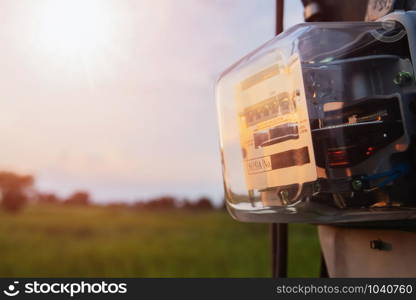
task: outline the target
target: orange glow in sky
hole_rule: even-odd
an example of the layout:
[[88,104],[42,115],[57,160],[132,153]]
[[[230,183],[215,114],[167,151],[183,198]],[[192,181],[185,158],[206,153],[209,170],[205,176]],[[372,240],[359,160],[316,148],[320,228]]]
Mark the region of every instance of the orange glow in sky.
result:
[[122,0],[0,0],[0,41],[2,48],[0,56],[0,169],[35,175],[37,187],[44,191],[53,191],[65,196],[75,189],[88,189],[97,200],[132,200],[164,194],[192,197],[206,194],[219,200],[222,196],[221,170],[213,89],[218,74],[236,60],[273,36],[274,0],[256,1],[154,0],[150,1]]

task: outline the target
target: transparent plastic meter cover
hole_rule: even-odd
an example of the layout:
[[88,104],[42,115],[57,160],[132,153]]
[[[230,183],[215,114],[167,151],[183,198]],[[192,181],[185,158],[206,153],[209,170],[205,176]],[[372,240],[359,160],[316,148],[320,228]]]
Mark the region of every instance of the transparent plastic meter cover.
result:
[[278,36],[245,57],[224,72],[218,81],[216,91],[219,119],[225,193],[228,209],[234,217],[243,221],[268,222],[295,222],[328,223],[413,218],[415,205],[410,195],[415,192],[411,140],[414,118],[409,109],[414,94],[413,71],[405,29],[398,23],[315,23],[301,24]]

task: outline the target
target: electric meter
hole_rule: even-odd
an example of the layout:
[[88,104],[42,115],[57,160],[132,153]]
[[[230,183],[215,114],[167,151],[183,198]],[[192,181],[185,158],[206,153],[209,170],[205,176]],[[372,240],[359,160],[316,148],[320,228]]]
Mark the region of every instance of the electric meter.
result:
[[281,222],[338,223],[416,218],[415,138],[416,88],[414,74],[416,15],[412,12],[390,14],[378,22],[306,23],[295,26],[274,38],[233,65],[220,76],[216,89],[225,193],[228,209],[237,220],[253,222]]

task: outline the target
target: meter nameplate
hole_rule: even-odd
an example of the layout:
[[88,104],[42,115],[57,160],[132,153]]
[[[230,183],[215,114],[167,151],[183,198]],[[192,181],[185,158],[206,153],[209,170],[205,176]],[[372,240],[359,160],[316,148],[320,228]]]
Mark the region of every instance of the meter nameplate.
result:
[[273,187],[313,181],[317,180],[317,174],[310,126],[302,74],[301,64],[298,56],[293,56],[287,65],[275,60],[271,66],[256,72],[239,83],[236,88],[236,102],[238,114],[240,133],[240,141],[243,153],[245,176],[248,189],[256,189],[261,190]]

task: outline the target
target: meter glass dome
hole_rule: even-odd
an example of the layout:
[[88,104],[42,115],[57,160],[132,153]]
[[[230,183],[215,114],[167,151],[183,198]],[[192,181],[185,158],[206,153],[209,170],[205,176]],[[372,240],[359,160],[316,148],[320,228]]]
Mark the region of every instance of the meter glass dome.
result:
[[415,184],[413,151],[414,119],[414,74],[407,30],[399,21],[378,22],[310,23],[297,25],[273,39],[240,60],[221,75],[216,87],[225,193],[228,208],[233,216],[241,221],[331,223],[399,219],[416,217]]

